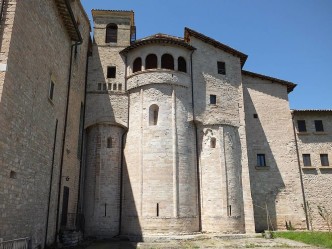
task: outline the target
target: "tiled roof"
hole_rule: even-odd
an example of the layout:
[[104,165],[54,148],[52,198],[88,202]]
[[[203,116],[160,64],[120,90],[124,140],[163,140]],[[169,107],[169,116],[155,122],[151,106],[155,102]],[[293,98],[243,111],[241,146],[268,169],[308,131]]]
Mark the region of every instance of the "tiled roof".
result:
[[297,84],[287,81],[275,78],[268,76],[264,76],[266,75],[259,74],[244,70],[242,70],[242,74],[245,75],[258,78],[265,80],[268,80],[277,83],[287,86],[287,93],[292,92],[297,85]]
[[299,110],[293,109],[290,111],[295,112],[332,112],[332,109],[305,109]]
[[184,41],[184,39],[177,37],[159,33],[154,35],[153,35],[137,40],[129,46],[122,50],[120,53],[125,54],[129,52],[129,51],[138,47],[143,46],[149,44],[156,44],[161,43],[172,44],[176,45],[181,46],[190,50],[194,50],[196,49],[189,44]]
[[185,30],[185,35],[184,35],[186,43],[187,42],[189,42],[189,36],[192,36],[197,38],[213,46],[240,58],[242,68],[248,56],[247,55],[228,46],[202,34],[198,32],[193,30],[186,27]]

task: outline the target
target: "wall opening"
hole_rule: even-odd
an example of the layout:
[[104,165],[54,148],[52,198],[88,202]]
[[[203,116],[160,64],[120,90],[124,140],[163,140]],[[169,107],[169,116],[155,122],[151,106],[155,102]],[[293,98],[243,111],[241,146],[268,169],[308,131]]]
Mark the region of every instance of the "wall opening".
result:
[[161,63],[161,68],[167,69],[174,70],[174,60],[172,55],[168,54],[164,54],[163,56],[162,54]]
[[210,140],[210,148],[215,148],[216,146],[216,138],[212,137]]
[[154,104],[150,106],[149,111],[149,125],[157,125],[158,121],[159,112],[159,108],[158,105]]
[[106,28],[106,37],[105,42],[107,43],[111,43],[109,42],[115,43],[117,42],[117,38],[118,28],[116,24],[112,23],[110,24],[108,24]]
[[107,140],[107,148],[112,148],[112,144],[113,146],[112,141],[112,137],[108,137]]
[[186,61],[183,57],[179,57],[178,60],[178,71],[185,72],[187,72],[187,68]]
[[157,68],[157,56],[154,54],[149,54],[146,58],[145,68],[148,69],[153,69]]
[[142,59],[139,57],[135,59],[133,63],[133,73],[141,71],[142,63]]
[[159,217],[159,203],[157,203],[156,208],[156,216]]

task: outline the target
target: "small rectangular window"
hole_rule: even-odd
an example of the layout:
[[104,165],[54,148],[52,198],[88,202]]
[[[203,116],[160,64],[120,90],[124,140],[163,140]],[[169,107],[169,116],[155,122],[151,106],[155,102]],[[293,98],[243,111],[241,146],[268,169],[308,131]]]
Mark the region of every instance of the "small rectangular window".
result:
[[298,128],[298,132],[306,132],[307,130],[306,129],[306,125],[305,120],[297,120]]
[[49,87],[49,99],[52,100],[53,100],[54,94],[54,89],[55,85],[53,81],[51,79]]
[[113,91],[116,91],[117,89],[117,85],[115,84],[113,84]]
[[116,78],[116,67],[112,66],[108,66],[110,67],[107,67],[107,78]]
[[106,91],[107,90],[107,86],[105,82],[103,85],[103,90]]
[[306,166],[312,166],[311,163],[311,159],[310,154],[304,154],[302,155],[303,159],[303,165]]
[[255,118],[258,118],[258,114],[253,114],[254,119]]
[[265,167],[266,165],[265,154],[257,154],[257,166],[261,167]]
[[226,73],[225,62],[222,62],[218,61],[217,64],[218,70],[218,74],[220,74],[225,75]]
[[316,132],[323,132],[324,131],[323,124],[322,120],[315,120],[314,123],[315,121],[315,126]]
[[329,166],[329,163],[328,154],[320,154],[321,165],[324,166]]
[[121,91],[122,91],[122,84],[119,84],[118,86],[118,90]]
[[100,83],[98,83],[98,88],[96,88],[100,91],[102,88],[102,84]]
[[210,95],[210,104],[211,104],[215,105],[216,103],[216,95]]
[[110,83],[108,83],[108,90],[112,90],[112,84]]

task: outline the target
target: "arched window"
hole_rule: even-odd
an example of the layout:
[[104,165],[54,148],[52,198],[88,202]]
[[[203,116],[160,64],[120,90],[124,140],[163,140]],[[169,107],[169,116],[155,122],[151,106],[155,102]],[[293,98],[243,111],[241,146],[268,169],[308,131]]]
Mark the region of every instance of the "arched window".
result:
[[154,54],[149,54],[146,58],[146,64],[145,68],[148,69],[158,68],[157,67],[157,56]]
[[161,68],[169,69],[174,70],[174,60],[172,55],[168,54],[164,54],[161,59]]
[[212,137],[210,141],[210,148],[215,148],[216,146],[216,138]]
[[178,60],[178,71],[185,72],[187,72],[187,68],[186,61],[183,57],[179,57]]
[[154,104],[150,106],[149,111],[149,124],[152,125],[157,125],[158,121],[159,108],[158,105]]
[[112,137],[108,137],[107,140],[107,148],[112,148]]
[[112,24],[108,24],[106,28],[106,41],[104,42],[108,43],[113,42],[111,43],[116,43],[117,41],[117,34],[118,28],[116,24],[110,23]]
[[133,73],[140,71],[141,71],[142,63],[142,61],[140,57],[139,57],[135,59],[133,63]]

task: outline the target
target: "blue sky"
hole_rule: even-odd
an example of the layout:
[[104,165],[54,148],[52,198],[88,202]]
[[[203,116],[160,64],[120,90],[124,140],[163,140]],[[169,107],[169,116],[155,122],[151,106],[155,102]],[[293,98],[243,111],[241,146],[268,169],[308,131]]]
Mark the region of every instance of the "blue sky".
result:
[[81,0],[91,20],[91,9],[134,10],[138,39],[156,33],[163,33],[183,37],[184,27],[188,27],[241,51],[249,56],[243,69],[289,81],[299,84],[289,96],[291,109],[332,109],[332,0],[208,0],[204,1],[192,0],[93,0]]

